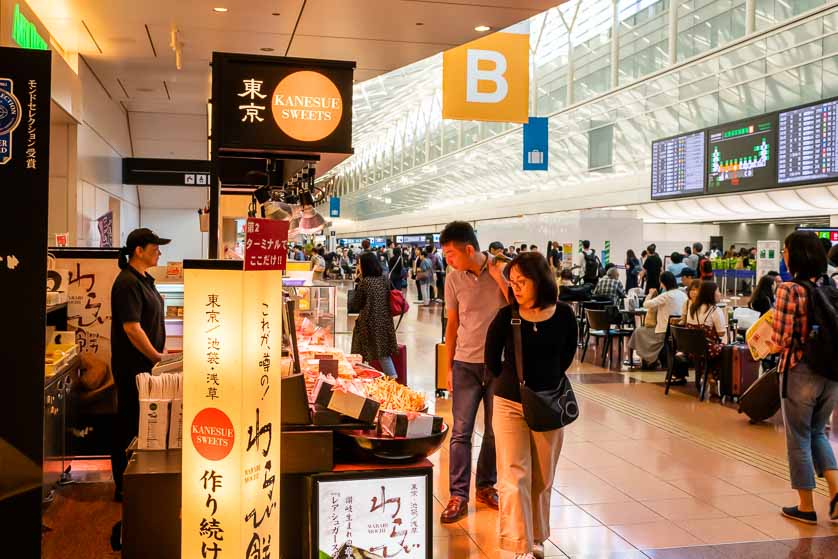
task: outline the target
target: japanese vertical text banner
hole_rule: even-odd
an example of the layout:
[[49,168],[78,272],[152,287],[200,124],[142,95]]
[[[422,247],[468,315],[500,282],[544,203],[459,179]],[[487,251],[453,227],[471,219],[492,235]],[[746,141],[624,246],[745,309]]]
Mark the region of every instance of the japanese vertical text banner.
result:
[[183,412],[184,430],[182,472],[182,557],[217,559],[279,556],[280,366],[282,332],[281,315],[281,271],[243,271],[241,261],[185,261],[184,266],[185,294],[184,339],[184,383]]
[[523,22],[502,31],[486,36],[447,51],[443,52],[443,118],[448,119],[527,123],[529,114],[529,61],[530,39],[528,22]]

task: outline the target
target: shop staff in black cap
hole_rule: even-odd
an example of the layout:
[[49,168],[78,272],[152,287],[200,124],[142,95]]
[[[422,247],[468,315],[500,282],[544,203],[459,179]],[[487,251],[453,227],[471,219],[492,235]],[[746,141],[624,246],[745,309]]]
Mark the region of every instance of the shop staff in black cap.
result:
[[154,279],[146,271],[157,265],[161,253],[158,247],[171,243],[170,239],[162,239],[146,227],[132,231],[128,236],[126,246],[120,249],[119,264],[121,271],[114,282],[111,293],[112,317],[111,335],[112,357],[112,369],[118,393],[118,420],[114,430],[114,444],[112,450],[112,471],[116,487],[115,499],[120,501],[122,497],[122,480],[127,461],[125,452],[132,439],[138,434],[139,416],[139,397],[135,378],[137,374],[150,371],[154,364],[161,360],[165,342],[164,306],[162,297],[156,289]]

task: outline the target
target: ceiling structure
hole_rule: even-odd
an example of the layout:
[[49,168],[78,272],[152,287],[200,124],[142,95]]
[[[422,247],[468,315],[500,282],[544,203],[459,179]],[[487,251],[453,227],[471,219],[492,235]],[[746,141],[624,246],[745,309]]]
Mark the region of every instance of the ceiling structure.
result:
[[[142,2],[131,0],[31,0],[27,1],[66,50],[78,52],[113,99],[121,103],[131,118],[135,157],[172,157],[191,158],[206,153],[206,117],[210,86],[210,62],[213,51],[219,51],[356,61],[355,81],[362,82],[469,41],[481,35],[474,27],[487,24],[494,30],[504,28],[558,4],[561,0],[149,0]],[[170,121],[171,115],[192,115],[191,126],[179,127]],[[178,71],[172,41],[180,44],[182,67]],[[204,131],[195,130],[198,116],[203,117]]]

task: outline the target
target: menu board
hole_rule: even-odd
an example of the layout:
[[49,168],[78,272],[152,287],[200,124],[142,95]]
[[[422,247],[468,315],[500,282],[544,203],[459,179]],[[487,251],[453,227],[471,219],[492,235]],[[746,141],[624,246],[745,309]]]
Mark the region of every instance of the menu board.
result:
[[778,182],[782,184],[792,184],[824,180],[833,180],[838,178],[838,99],[779,113],[778,150]]
[[652,149],[651,179],[653,200],[703,194],[705,179],[704,172],[705,166],[705,140],[706,136],[704,131],[699,131],[653,142]]
[[707,194],[733,193],[777,187],[776,156],[776,114],[768,114],[729,124],[722,125],[708,129],[708,163]]

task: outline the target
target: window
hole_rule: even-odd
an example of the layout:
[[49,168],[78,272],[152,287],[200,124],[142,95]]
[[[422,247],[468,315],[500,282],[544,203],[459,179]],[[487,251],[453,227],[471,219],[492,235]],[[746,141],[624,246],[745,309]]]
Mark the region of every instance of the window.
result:
[[591,129],[588,133],[588,170],[595,170],[609,167],[612,165],[613,151],[613,125],[609,125]]

